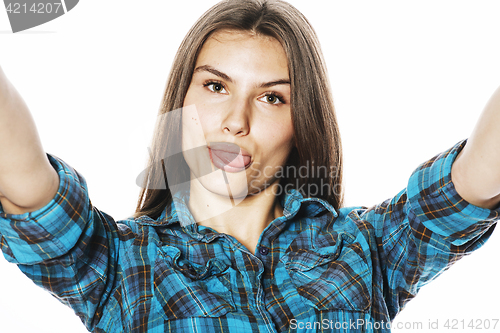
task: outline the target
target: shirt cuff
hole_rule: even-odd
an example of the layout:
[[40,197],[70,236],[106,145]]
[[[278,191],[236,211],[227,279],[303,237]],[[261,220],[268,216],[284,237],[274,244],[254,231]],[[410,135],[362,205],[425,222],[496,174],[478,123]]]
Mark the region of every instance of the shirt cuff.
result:
[[86,182],[76,171],[57,157],[47,154],[49,161],[59,175],[59,184],[57,193],[47,205],[35,211],[22,214],[6,214],[0,204],[0,247],[8,261],[20,264],[33,264],[66,254],[77,242],[85,227],[85,223],[88,219],[90,203],[87,192]]
[[[414,214],[417,219],[410,219],[413,231],[419,239],[431,241],[436,234],[440,236],[435,239],[435,247],[442,247],[442,242],[448,242],[457,247],[461,246],[473,240],[477,240],[487,232],[486,239],[491,232],[500,216],[500,208],[492,210],[473,205],[464,200],[457,192],[451,178],[451,167],[458,154],[466,144],[466,140],[463,140],[450,149],[436,156],[418,167],[410,177],[407,189],[408,199],[410,203],[410,214]],[[467,246],[468,251],[479,246]]]

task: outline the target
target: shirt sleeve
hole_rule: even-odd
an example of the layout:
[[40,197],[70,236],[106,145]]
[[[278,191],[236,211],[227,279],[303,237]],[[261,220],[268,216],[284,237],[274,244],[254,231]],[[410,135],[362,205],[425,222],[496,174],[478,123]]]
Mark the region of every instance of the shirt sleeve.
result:
[[491,234],[500,216],[500,209],[491,210],[475,206],[464,200],[457,192],[451,179],[451,167],[457,155],[466,144],[466,139],[453,147],[422,164],[412,173],[406,188],[393,198],[369,209],[356,212],[358,224],[362,221],[370,224],[369,229],[374,231],[376,253],[374,261],[376,265],[374,279],[384,282],[375,287],[380,289],[392,320],[417,293],[420,288],[437,277],[459,259],[482,246]]
[[85,180],[72,168],[56,157],[48,155],[49,161],[59,175],[59,187],[55,196],[44,208],[24,214],[6,214],[0,206],[0,247],[5,258],[10,262],[17,264],[24,274],[28,276],[34,283],[47,290],[61,301],[72,308],[89,330],[94,327],[101,315],[102,305],[109,296],[114,284],[117,268],[117,227],[112,218],[93,207],[90,201]]

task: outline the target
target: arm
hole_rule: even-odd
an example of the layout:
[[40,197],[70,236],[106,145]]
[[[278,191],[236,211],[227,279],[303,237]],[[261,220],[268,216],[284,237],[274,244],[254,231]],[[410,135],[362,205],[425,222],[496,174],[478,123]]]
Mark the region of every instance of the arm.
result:
[[385,281],[375,284],[374,302],[385,303],[392,320],[418,292],[420,288],[436,278],[462,257],[481,247],[491,235],[500,217],[500,209],[492,210],[474,205],[466,201],[459,195],[451,178],[451,170],[457,157],[469,143],[463,142],[421,164],[413,173],[408,182],[407,188],[394,197],[365,211],[361,210],[358,217],[354,214],[350,215],[356,224],[362,226],[372,250],[372,258],[374,281]]
[[104,307],[115,285],[118,267],[118,229],[113,219],[92,206],[89,198],[85,180],[73,169],[57,158],[44,153],[32,118],[23,100],[0,69],[0,249],[7,260],[18,265],[22,272],[36,284],[52,293],[63,303],[72,307],[88,329],[93,328],[100,320]]
[[[57,172],[59,180],[57,192],[47,205],[37,210],[20,214],[6,214],[0,205],[0,249],[7,261],[18,265],[21,271],[37,285],[47,290],[59,300],[72,308],[89,330],[93,328],[99,323],[105,307],[113,293],[119,276],[118,249],[121,244],[119,231],[129,232],[123,224],[120,229],[112,218],[92,206],[89,196],[85,179],[71,167],[56,157],[48,155],[51,166]],[[117,317],[107,321],[120,321],[121,317]],[[134,242],[134,237],[128,237],[129,242]]]
[[50,201],[56,193],[58,185],[58,175],[50,164],[44,152],[32,117],[22,98],[13,86],[8,80],[0,66],[0,200],[5,212],[19,214],[35,210],[42,207]]
[[495,208],[500,202],[500,86],[495,92],[487,104],[465,147],[458,156],[452,168],[452,179],[457,191],[461,197],[470,203],[485,208]]

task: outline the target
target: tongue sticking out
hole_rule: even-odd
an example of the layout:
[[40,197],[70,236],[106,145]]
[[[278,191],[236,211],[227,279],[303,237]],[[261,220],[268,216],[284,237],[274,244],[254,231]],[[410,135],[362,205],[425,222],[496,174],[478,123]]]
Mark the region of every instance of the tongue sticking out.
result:
[[221,144],[217,144],[213,143],[209,149],[211,158],[214,165],[218,168],[228,172],[238,172],[244,170],[249,164],[251,160],[251,157],[240,150],[239,146],[232,144],[225,143]]
[[218,150],[212,150],[212,154],[216,156],[218,158],[226,165],[235,168],[245,168],[250,162],[250,157],[248,156],[241,155]]

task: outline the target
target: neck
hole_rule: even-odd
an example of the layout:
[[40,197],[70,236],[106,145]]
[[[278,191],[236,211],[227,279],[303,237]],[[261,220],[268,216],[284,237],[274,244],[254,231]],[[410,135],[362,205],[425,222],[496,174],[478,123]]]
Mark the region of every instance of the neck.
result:
[[[207,226],[221,233],[225,233],[234,237],[248,249],[251,253],[255,253],[255,249],[260,235],[272,220],[283,215],[283,209],[274,194],[278,185],[277,181],[257,194],[247,196],[240,202],[229,197],[215,194],[205,189],[197,180],[191,182],[190,191],[189,208],[196,222],[200,225]],[[239,202],[234,206],[234,201]]]

